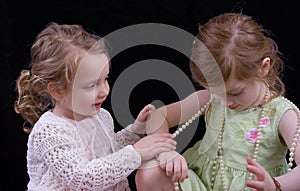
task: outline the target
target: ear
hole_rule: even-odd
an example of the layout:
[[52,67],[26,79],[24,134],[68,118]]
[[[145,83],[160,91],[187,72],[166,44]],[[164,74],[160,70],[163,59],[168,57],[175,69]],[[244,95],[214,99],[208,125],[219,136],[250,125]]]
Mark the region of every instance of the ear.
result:
[[62,88],[61,88],[56,84],[52,82],[49,82],[47,86],[49,94],[51,95],[54,100],[59,101],[63,98],[63,92]]
[[260,68],[258,72],[260,77],[265,77],[269,72],[271,66],[271,62],[269,57],[266,57],[266,59],[265,57],[261,63]]

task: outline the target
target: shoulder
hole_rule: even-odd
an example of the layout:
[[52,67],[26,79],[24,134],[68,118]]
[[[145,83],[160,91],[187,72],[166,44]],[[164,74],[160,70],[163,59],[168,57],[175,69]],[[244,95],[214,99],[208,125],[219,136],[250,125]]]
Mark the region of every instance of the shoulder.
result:
[[296,106],[293,103],[286,98],[281,96],[274,98],[267,104],[269,109],[272,110],[277,113],[277,115],[281,116],[285,114],[284,113],[288,111],[289,110],[293,109]]
[[63,119],[62,119],[56,115],[51,112],[52,111],[48,111],[46,112],[42,115],[41,116],[37,122],[34,126],[33,130],[35,131],[39,131],[44,126],[58,126],[56,125],[61,124],[63,123]]
[[98,113],[97,115],[101,121],[108,123],[113,124],[113,118],[110,112],[107,110],[103,108],[101,108]]
[[289,121],[290,118],[295,118],[297,121],[297,118],[299,114],[299,110],[297,106],[292,102],[286,98],[284,97],[279,97],[277,98],[273,98],[275,99],[271,101],[273,102],[272,104],[273,108],[276,108],[276,111],[281,113],[282,119],[283,120]]
[[98,113],[97,115],[102,118],[112,119],[112,117],[111,113],[107,110],[103,108],[101,108]]
[[39,135],[44,137],[44,138],[53,136],[68,135],[72,136],[76,136],[76,131],[73,124],[69,121],[68,120],[54,114],[50,111],[44,113],[37,122],[34,126],[32,132],[29,134],[35,134],[33,135],[37,136]]
[[[300,116],[299,110],[295,104],[286,99],[284,99],[284,102],[290,106],[286,109],[284,111],[280,119],[279,124],[279,130],[282,137],[283,135],[283,137],[287,144],[291,143],[292,142],[287,140],[292,140],[294,137],[295,132],[299,131],[297,130]],[[291,146],[290,144],[289,147]]]
[[27,144],[28,148],[28,155],[39,158],[45,154],[54,150],[52,149],[58,148],[62,149],[65,146],[71,147],[81,145],[80,137],[76,128],[75,123],[67,119],[57,115],[49,111],[43,114],[38,121],[34,126],[29,136]]

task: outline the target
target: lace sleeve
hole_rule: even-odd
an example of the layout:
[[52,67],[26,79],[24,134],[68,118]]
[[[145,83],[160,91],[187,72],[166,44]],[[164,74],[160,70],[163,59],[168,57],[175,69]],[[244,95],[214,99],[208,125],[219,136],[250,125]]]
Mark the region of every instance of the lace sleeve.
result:
[[141,137],[137,135],[130,131],[130,124],[127,128],[123,129],[122,130],[117,132],[114,136],[114,140],[121,146],[132,145],[140,139]]
[[31,139],[35,149],[31,154],[38,158],[39,161],[44,161],[44,168],[51,172],[47,173],[55,178],[53,179],[59,179],[61,186],[66,185],[72,190],[102,190],[110,187],[125,179],[128,175],[138,168],[141,163],[141,159],[138,153],[133,149],[126,147],[116,152],[100,158],[89,161],[84,154],[84,147],[79,140],[74,131],[70,132],[71,127],[63,127],[47,126],[38,131],[35,132]]

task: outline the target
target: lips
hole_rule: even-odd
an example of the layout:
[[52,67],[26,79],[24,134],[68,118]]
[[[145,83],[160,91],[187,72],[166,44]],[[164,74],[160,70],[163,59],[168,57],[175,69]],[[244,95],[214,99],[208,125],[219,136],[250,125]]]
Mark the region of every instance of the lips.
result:
[[99,102],[99,103],[94,104],[96,108],[100,108],[103,102]]
[[235,105],[237,106],[229,106],[229,109],[235,109],[239,106]]

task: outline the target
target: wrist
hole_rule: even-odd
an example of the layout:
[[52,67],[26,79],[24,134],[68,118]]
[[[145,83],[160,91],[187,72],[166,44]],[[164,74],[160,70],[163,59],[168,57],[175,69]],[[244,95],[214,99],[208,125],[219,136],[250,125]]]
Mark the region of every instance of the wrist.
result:
[[131,124],[127,126],[126,129],[131,132],[141,137],[145,136],[144,135],[144,133],[142,132],[140,132],[136,129],[138,128],[135,128],[134,124]]

